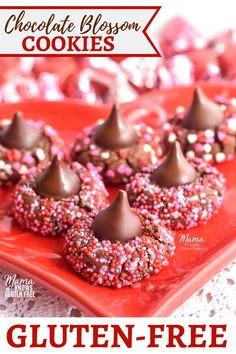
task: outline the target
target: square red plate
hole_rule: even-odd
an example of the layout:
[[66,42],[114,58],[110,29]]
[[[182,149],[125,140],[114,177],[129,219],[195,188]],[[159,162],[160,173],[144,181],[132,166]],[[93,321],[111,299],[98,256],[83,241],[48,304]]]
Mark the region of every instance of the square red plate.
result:
[[[134,287],[119,289],[112,289],[92,286],[77,275],[66,261],[63,255],[63,238],[45,238],[20,230],[5,213],[7,206],[8,195],[4,190],[0,190],[0,264],[24,276],[31,277],[44,286],[57,293],[89,315],[104,316],[165,316],[170,314],[193,293],[236,256],[236,159],[235,161],[218,166],[227,178],[227,194],[221,210],[206,226],[195,228],[189,231],[176,232],[176,238],[177,250],[168,267],[149,279],[143,281]],[[29,102],[1,106],[1,117],[10,117],[15,110],[22,110],[27,117],[42,118],[59,130],[67,142],[72,141],[75,136],[75,132],[99,118],[105,117],[110,107],[91,107],[73,101],[60,103],[40,102]],[[159,102],[169,111],[173,111],[178,104],[189,104],[192,93],[192,88],[179,88],[165,91],[155,91],[140,98],[137,102],[125,106],[126,112],[130,111],[134,108],[153,107]],[[224,86],[207,86],[203,87],[207,94],[212,97],[221,93],[230,97],[236,96],[236,88]],[[180,233],[186,236],[202,238],[204,242],[195,242],[189,246],[181,242]]]

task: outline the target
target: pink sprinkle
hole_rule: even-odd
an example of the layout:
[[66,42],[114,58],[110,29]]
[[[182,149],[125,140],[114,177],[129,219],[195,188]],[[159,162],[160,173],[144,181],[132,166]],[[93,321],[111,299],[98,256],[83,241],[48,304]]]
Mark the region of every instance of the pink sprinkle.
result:
[[150,142],[152,140],[152,136],[148,134],[144,134],[143,139],[145,140],[143,141]]
[[224,133],[220,131],[218,133],[218,139],[221,141],[223,141],[225,137],[225,133]]
[[202,152],[203,150],[203,146],[200,144],[196,144],[195,147],[195,151],[198,152]]
[[133,172],[131,168],[129,167],[128,166],[125,170],[125,174],[126,176],[130,176],[132,173]]
[[81,147],[78,143],[75,147],[75,152],[79,152],[81,149]]
[[93,151],[90,151],[90,155],[93,156],[99,156],[99,151],[95,150],[91,150]]
[[57,147],[53,145],[52,145],[50,150],[52,155],[57,155],[59,151],[58,147]]
[[112,178],[113,176],[114,178],[115,174],[113,170],[107,170],[106,174],[107,176]]
[[48,126],[47,126],[43,129],[45,129],[46,134],[50,136],[54,136],[58,134],[57,133],[52,127]]
[[[84,132],[87,136],[88,135],[91,133],[92,130],[92,127],[90,126],[84,128]],[[82,134],[81,133],[81,135],[82,135]]]
[[96,166],[96,171],[100,173],[103,169],[103,167],[101,166]]
[[13,169],[17,171],[21,170],[20,169],[21,164],[17,162],[14,162],[12,165]]
[[90,144],[90,138],[88,137],[84,139],[84,143],[88,145]]
[[228,156],[227,154],[227,160],[230,160],[228,161],[233,160],[234,156],[233,154],[229,154]]
[[126,168],[125,167],[124,165],[119,165],[116,170],[117,170],[117,172],[121,174],[125,173]]
[[90,162],[89,161],[86,165],[86,166],[89,170],[93,170],[94,169],[94,165]]
[[22,160],[23,163],[26,164],[30,164],[34,163],[34,158],[30,155],[25,155]]
[[206,143],[211,144],[215,143],[214,142],[214,138],[207,138],[206,141]]

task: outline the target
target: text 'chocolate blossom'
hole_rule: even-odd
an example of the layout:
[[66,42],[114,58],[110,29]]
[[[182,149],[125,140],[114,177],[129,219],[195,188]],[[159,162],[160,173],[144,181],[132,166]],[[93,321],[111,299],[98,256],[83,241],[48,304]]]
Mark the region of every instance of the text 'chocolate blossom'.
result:
[[93,139],[95,143],[99,146],[103,148],[112,150],[115,149],[120,149],[129,147],[135,144],[137,140],[137,135],[135,130],[132,125],[131,125],[126,121],[122,118],[118,105],[114,105],[110,114],[106,121],[96,127],[93,133]]
[[142,226],[139,218],[131,209],[128,200],[127,195],[125,191],[120,190],[114,202],[110,206],[103,210],[99,212],[94,220],[93,225],[93,230],[96,237],[100,240],[109,240],[113,242],[118,241],[127,241],[133,238],[142,234]]
[[186,129],[204,130],[217,127],[222,123],[224,119],[224,115],[220,107],[216,103],[211,100],[203,93],[201,89],[197,88],[194,92],[192,102],[190,106],[183,119],[182,124]]
[[166,158],[161,165],[156,168],[153,172],[151,179],[152,182],[162,187],[171,187],[183,185],[191,183],[195,181],[197,177],[197,173],[193,166],[187,161],[182,152],[181,146],[180,146],[179,142],[176,142],[171,145],[170,150]]
[[5,128],[4,128],[0,134],[0,143],[5,147],[11,149],[17,149],[22,150],[24,149],[29,150],[33,148],[37,143],[40,138],[41,138],[42,134],[41,130],[34,127],[30,125],[25,121],[21,112],[16,112],[10,124]]
[[60,199],[69,197],[78,194],[80,187],[80,181],[78,176],[66,163],[61,160],[56,156],[53,160],[51,164],[36,178],[34,187],[36,192],[43,197],[49,197],[56,199]]

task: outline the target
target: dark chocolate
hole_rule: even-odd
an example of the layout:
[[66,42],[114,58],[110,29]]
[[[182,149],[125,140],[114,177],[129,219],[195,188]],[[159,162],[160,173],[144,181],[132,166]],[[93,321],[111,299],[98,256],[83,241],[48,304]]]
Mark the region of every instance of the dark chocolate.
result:
[[96,237],[100,240],[109,240],[113,242],[118,241],[124,242],[142,234],[142,226],[139,218],[131,209],[128,200],[127,195],[125,191],[120,190],[114,202],[110,206],[103,210],[99,212],[94,220],[93,225],[93,230]]
[[80,187],[80,181],[77,173],[72,170],[66,163],[61,160],[56,156],[53,160],[51,164],[36,178],[34,188],[37,194],[43,197],[47,197],[57,199],[61,199],[69,197],[78,194]]
[[170,150],[166,158],[153,172],[151,179],[152,182],[162,187],[171,187],[183,185],[191,183],[195,181],[197,177],[197,173],[193,166],[188,162],[184,156],[179,142],[176,142],[171,145]]
[[36,128],[30,125],[25,121],[21,112],[16,112],[10,124],[5,128],[4,128],[0,134],[0,143],[5,147],[9,149],[28,150],[32,149],[37,143],[41,137],[42,133],[40,129],[36,129]]
[[99,125],[94,129],[93,136],[93,141],[99,146],[106,149],[111,150],[120,149],[129,147],[133,145],[137,142],[137,135],[135,130],[131,124],[130,124],[122,118],[118,105],[116,103],[113,107],[109,116],[106,121]]
[[193,99],[191,104],[183,119],[182,124],[185,128],[189,129],[200,130],[204,130],[214,128],[220,125],[224,121],[224,116],[223,112],[219,106],[214,102],[207,97],[200,88],[196,88],[193,95]]

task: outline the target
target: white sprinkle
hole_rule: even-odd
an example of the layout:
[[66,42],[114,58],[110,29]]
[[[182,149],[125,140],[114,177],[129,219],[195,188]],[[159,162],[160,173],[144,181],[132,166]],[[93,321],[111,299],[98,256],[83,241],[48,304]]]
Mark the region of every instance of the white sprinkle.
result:
[[225,154],[223,152],[219,152],[215,154],[217,155],[215,157],[217,162],[221,162],[225,160]]
[[211,152],[212,148],[213,147],[209,144],[205,144],[203,147],[205,153],[207,153],[207,154]]
[[235,108],[236,106],[236,99],[234,98],[231,99],[231,103]]
[[165,129],[163,130],[168,130],[170,128],[170,124],[169,123],[165,123],[163,127]]
[[187,137],[188,142],[191,144],[195,143],[196,142],[198,138],[196,134],[188,134]]
[[5,166],[5,162],[2,160],[0,160],[0,169],[3,169]]
[[185,110],[184,106],[181,105],[176,108],[176,113],[179,114],[184,112]]
[[194,195],[191,199],[193,201],[198,201],[199,197],[198,199],[198,195]]
[[215,134],[213,130],[207,129],[204,134],[206,138],[210,138],[214,137]]
[[159,160],[155,157],[157,156],[152,156],[151,161],[153,165],[156,165],[158,161]]
[[195,155],[194,151],[191,151],[191,150],[187,152],[186,155],[188,158],[194,158],[195,156]]
[[168,138],[168,140],[170,143],[176,141],[176,137],[177,139],[176,135],[177,134],[171,133]]
[[12,172],[12,168],[10,164],[5,164],[4,171],[5,169],[6,173],[10,174]]
[[110,157],[110,153],[108,152],[102,152],[101,155],[102,158],[107,159]]
[[2,119],[1,121],[1,125],[5,125],[3,126],[8,125],[12,122],[11,121],[10,119]]
[[154,130],[150,127],[147,127],[146,130],[148,133],[152,134]]
[[27,172],[28,170],[28,169],[25,165],[21,165],[20,169],[20,173],[23,174]]
[[236,131],[236,119],[234,118],[232,118],[228,120],[228,125],[229,129],[234,130],[232,131]]
[[220,108],[223,112],[226,111],[227,107],[224,105],[220,105]]
[[185,203],[185,198],[182,190],[177,193],[178,201],[183,204]]
[[198,208],[193,208],[192,211],[194,214],[198,214],[198,210],[199,212]]
[[206,154],[203,156],[204,160],[208,162],[212,160],[212,154]]
[[148,144],[144,144],[144,151],[146,152],[150,152],[152,149],[152,147]]
[[36,150],[36,156],[37,156],[39,160],[44,160],[45,158],[45,154],[43,150],[43,149],[40,148]]

